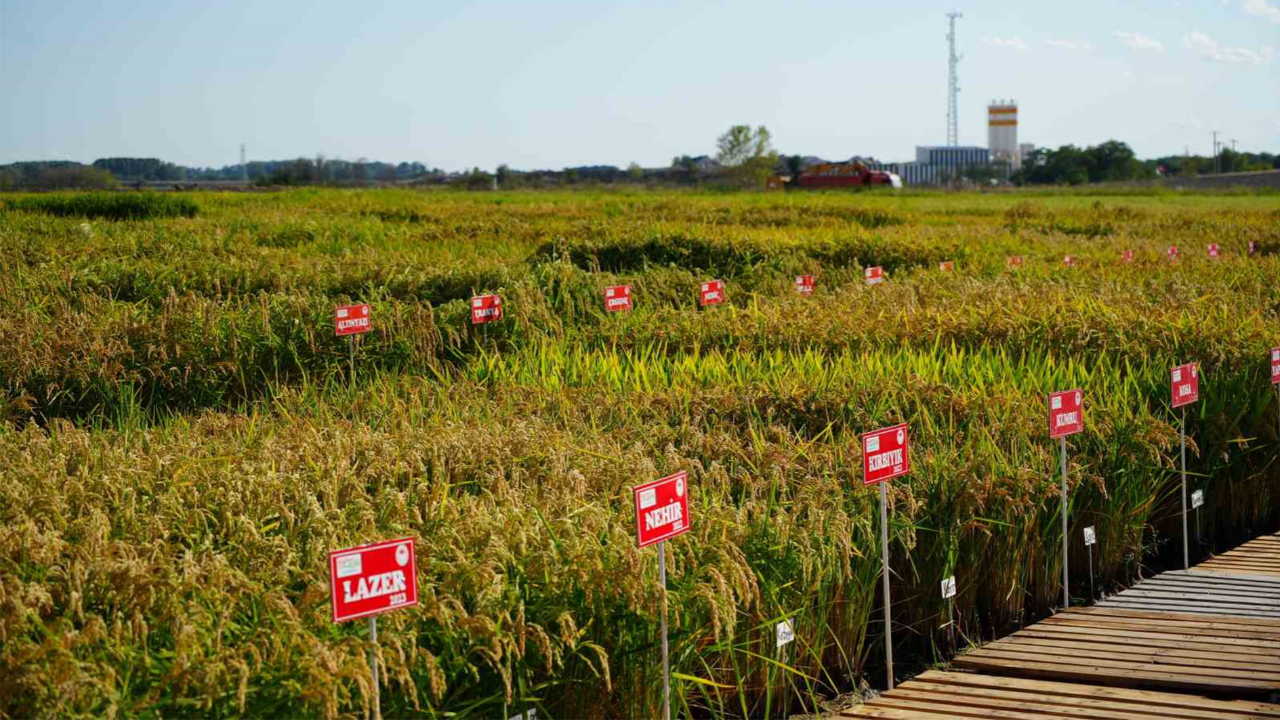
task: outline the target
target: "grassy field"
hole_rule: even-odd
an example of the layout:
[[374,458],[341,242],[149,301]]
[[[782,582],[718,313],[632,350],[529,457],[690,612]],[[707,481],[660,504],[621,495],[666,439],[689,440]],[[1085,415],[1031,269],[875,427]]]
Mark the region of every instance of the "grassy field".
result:
[[[1080,528],[1098,527],[1098,582],[1107,588],[1131,579],[1143,563],[1179,555],[1177,417],[1168,406],[1168,367],[1200,362],[1202,400],[1190,410],[1192,487],[1205,489],[1204,533],[1222,543],[1274,526],[1280,507],[1276,395],[1268,380],[1267,350],[1280,343],[1280,197],[1273,195],[937,194],[451,193],[303,190],[266,194],[195,195],[193,204],[48,197],[0,199],[0,480],[0,717],[363,716],[370,710],[366,625],[329,621],[327,551],[402,535],[416,536],[422,605],[379,620],[386,716],[507,717],[532,706],[549,718],[659,715],[657,556],[635,548],[630,486],[679,470],[689,471],[693,531],[667,544],[675,700],[681,715],[782,717],[879,678],[877,493],[861,486],[858,433],[902,421],[912,424],[913,474],[889,487],[899,667],[919,666],[948,654],[937,582],[954,572],[960,584],[955,608],[964,638],[989,637],[1049,608],[1062,591],[1056,445],[1046,437],[1046,393],[1083,387],[1087,431],[1069,440],[1074,595],[1088,595]],[[334,305],[369,301],[375,330],[361,339],[354,383],[332,323]],[[480,334],[468,322],[468,297],[501,292],[507,317]],[[634,286],[635,312],[605,315],[602,288],[622,281]],[[697,282],[724,278],[729,304],[699,312]],[[774,623],[793,617],[798,641],[776,651]],[[889,282],[869,288],[861,280],[864,266],[883,265]],[[813,297],[796,296],[794,275],[815,275]]]

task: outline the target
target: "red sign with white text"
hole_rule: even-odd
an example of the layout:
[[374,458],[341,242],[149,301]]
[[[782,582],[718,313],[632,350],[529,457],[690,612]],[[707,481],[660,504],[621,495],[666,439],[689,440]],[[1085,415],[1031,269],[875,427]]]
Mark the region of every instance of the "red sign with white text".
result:
[[1064,257],[1064,265],[1068,267],[1074,267],[1076,264],[1076,260],[1075,256],[1068,255]]
[[1176,408],[1198,401],[1198,369],[1195,363],[1174,367],[1171,372],[1171,390],[1172,406]]
[[374,615],[418,604],[415,549],[412,537],[374,544],[332,551],[329,556],[333,621],[338,622]]
[[865,268],[864,277],[867,284],[870,285],[878,284],[884,281],[882,267],[878,266]]
[[632,310],[631,285],[620,285],[618,286],[609,286],[605,288],[605,308],[607,312],[629,311]]
[[366,304],[339,306],[335,309],[335,335],[341,336],[365,333],[371,331],[371,321],[370,306]]
[[700,306],[706,306],[720,304],[724,302],[724,290],[723,281],[719,280],[712,280],[700,284],[699,302]]
[[503,314],[502,299],[497,295],[484,295],[471,298],[471,318],[473,324],[481,324],[500,320]]
[[864,472],[864,485],[872,485],[910,473],[908,428],[906,423],[867,433],[862,436],[862,441]]
[[1271,349],[1270,353],[1271,361],[1271,382],[1274,384],[1280,384],[1280,347]]
[[814,281],[812,275],[795,276],[795,286],[796,290],[799,294],[807,296],[812,294],[814,287]]
[[1207,250],[1208,256],[1212,259],[1217,259],[1219,256],[1219,245],[1216,243],[1211,243],[1207,245]]
[[633,488],[637,527],[637,543],[640,548],[671,538],[690,530],[690,520],[688,506],[688,487],[687,472],[682,471],[673,475],[643,484]]
[[1009,256],[1007,259],[1007,265],[1011,267],[1016,267],[1022,265],[1024,259],[1019,254],[1014,256]]
[[1133,250],[1129,249],[1123,252],[1122,258],[1123,262],[1128,263],[1132,263],[1134,259]]
[[944,272],[953,271],[954,269],[954,261],[944,261],[940,262],[939,269]]
[[1177,246],[1170,246],[1167,251],[1167,256],[1170,261],[1177,261],[1179,253]]
[[1054,439],[1078,433],[1083,430],[1082,400],[1082,391],[1078,389],[1052,393],[1049,399],[1049,421],[1050,437]]

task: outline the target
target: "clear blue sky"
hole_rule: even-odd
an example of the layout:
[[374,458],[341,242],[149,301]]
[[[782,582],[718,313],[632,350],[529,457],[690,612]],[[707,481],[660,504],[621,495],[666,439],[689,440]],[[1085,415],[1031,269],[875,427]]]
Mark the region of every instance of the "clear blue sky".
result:
[[243,141],[252,160],[309,156],[421,162],[451,170],[472,167],[558,168],[583,164],[666,166],[674,155],[713,153],[715,136],[734,123],[766,124],[779,151],[837,158],[869,154],[884,160],[911,159],[916,145],[945,141],[947,10],[960,9],[961,143],[986,145],[985,102],[1015,97],[1021,106],[1020,141],[1053,146],[1124,139],[1142,158],[1190,150],[1208,155],[1214,129],[1243,150],[1280,151],[1280,0],[1116,0],[944,2],[646,0],[642,2],[375,0],[351,2],[129,0],[118,2],[0,0],[0,162],[45,159],[93,160],[105,156],[147,156],[198,167],[234,164]]

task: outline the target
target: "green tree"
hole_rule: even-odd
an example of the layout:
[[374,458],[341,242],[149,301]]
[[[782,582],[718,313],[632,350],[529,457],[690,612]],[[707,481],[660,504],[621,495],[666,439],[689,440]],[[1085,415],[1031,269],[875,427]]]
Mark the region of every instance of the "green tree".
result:
[[643,176],[643,168],[637,163],[632,161],[627,168],[627,176],[632,181],[640,181]]
[[736,183],[744,187],[758,187],[763,186],[777,161],[778,155],[771,145],[771,136],[767,128],[762,125],[753,130],[749,125],[735,125],[717,139],[717,159]]

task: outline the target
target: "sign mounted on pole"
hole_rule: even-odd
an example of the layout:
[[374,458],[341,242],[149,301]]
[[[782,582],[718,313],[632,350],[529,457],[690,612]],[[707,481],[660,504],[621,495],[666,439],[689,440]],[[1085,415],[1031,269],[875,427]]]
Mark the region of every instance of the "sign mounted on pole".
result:
[[605,287],[605,308],[607,312],[629,311],[632,310],[631,285],[619,285]]
[[1195,363],[1174,367],[1171,372],[1171,391],[1172,407],[1178,408],[1198,401],[1198,369]]
[[941,594],[943,599],[948,599],[953,598],[956,594],[956,581],[953,575],[942,580],[941,585]]
[[1082,393],[1080,389],[1051,393],[1049,401],[1049,420],[1050,438],[1055,439],[1078,433],[1083,430],[1082,402]]
[[491,294],[473,297],[471,301],[471,319],[473,324],[482,324],[502,320],[503,310],[502,298],[498,295]]
[[724,303],[724,292],[723,281],[719,280],[713,280],[701,283],[699,295],[699,306],[705,307]]
[[687,495],[687,472],[682,472],[637,486],[633,490],[637,527],[637,543],[640,548],[672,538],[689,530],[689,521]]
[[1075,256],[1071,255],[1066,255],[1064,258],[1064,265],[1067,267],[1076,267],[1076,260]]
[[880,266],[873,266],[865,269],[864,273],[864,277],[866,284],[871,285],[882,283],[884,281],[883,272],[883,268]]
[[379,614],[393,610],[418,605],[418,595],[414,541],[411,537],[335,551],[330,553],[332,619],[336,623]]
[[944,272],[949,272],[954,270],[954,261],[942,261],[939,265],[939,269]]
[[1209,259],[1219,259],[1219,245],[1216,243],[1210,243],[1207,247],[1207,251]]
[[879,484],[881,525],[883,605],[888,689],[893,689],[894,685],[892,642],[889,554],[886,481],[910,473],[908,425],[904,423],[899,425],[870,432],[862,435],[864,474],[864,485]]
[[1178,246],[1169,246],[1167,253],[1168,258],[1171,262],[1177,260],[1179,255]]
[[370,304],[357,304],[353,305],[339,306],[335,310],[335,335],[342,336],[365,333],[371,331],[371,323]]
[[800,275],[795,277],[795,288],[798,293],[803,296],[807,296],[811,295],[814,289],[814,280],[812,275]]
[[1191,505],[1192,509],[1196,509],[1200,507],[1204,504],[1204,494],[1203,490],[1195,490],[1191,496]]
[[1134,262],[1134,257],[1133,250],[1128,249],[1123,252],[1122,257],[1122,261],[1130,264]]
[[776,632],[776,647],[780,648],[795,640],[795,636],[793,624],[793,619],[788,618],[783,620],[776,625],[775,634]]
[[1091,546],[1096,544],[1096,534],[1094,526],[1090,526],[1083,529],[1084,544],[1087,546]]
[[1272,384],[1280,384],[1280,347],[1270,350],[1270,366],[1271,370],[1270,375]]
[[1012,267],[1017,267],[1023,265],[1023,259],[1021,255],[1017,255],[1007,257],[1007,266]]

